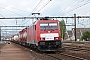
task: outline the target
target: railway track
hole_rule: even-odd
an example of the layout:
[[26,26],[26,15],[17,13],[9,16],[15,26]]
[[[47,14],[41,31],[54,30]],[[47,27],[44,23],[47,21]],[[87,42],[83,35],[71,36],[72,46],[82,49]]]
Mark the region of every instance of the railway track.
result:
[[55,54],[45,54],[45,55],[50,57],[54,60],[87,60],[87,59],[75,56],[72,55],[59,52]]
[[[32,50],[30,49],[30,55],[32,57],[32,60],[87,60],[86,58],[82,58],[83,57],[77,56],[77,55],[69,54],[69,53],[67,53],[67,50],[71,51],[70,50],[77,51],[75,50],[75,47],[73,48],[72,49],[69,46],[68,49],[66,48],[67,50],[64,51],[63,52],[60,51],[56,53],[51,53],[49,52],[49,53],[46,52],[44,53],[43,52],[37,52],[38,51]],[[29,48],[28,49],[29,49]],[[63,53],[64,52],[64,53]]]
[[73,55],[80,57],[82,57],[88,60],[90,59],[89,56],[90,58],[89,54],[90,56],[90,44],[77,44],[79,45],[75,44],[70,44],[72,45],[65,44],[67,45],[63,45],[63,49],[65,50],[65,53]]
[[66,50],[70,50],[77,51],[90,52],[90,47],[81,46],[77,46],[65,45],[63,48]]
[[70,48],[67,50],[79,51],[86,52],[90,52],[90,49],[86,48],[81,48],[73,47],[75,48]]
[[[75,56],[75,52],[72,53],[72,55],[70,51],[76,51],[74,50],[69,50],[71,48],[69,47],[68,46],[69,49],[67,50],[66,50],[67,48],[65,50],[65,51],[61,52],[62,51],[56,52],[50,52],[52,53],[48,52],[50,53],[44,52],[45,53],[41,52],[38,52],[34,50],[31,50],[31,49],[27,47],[23,47],[22,49],[26,51],[29,51],[30,57],[31,55],[32,60],[88,60],[88,59],[83,57],[83,59],[81,55],[80,57],[77,53]],[[82,53],[82,55],[83,55],[83,54]]]
[[[80,57],[74,56],[69,54],[63,53],[60,51],[56,53],[54,52],[38,52],[34,50],[31,50],[30,48],[30,55],[32,58],[32,60],[88,60]],[[28,49],[29,49],[29,48],[28,47]]]

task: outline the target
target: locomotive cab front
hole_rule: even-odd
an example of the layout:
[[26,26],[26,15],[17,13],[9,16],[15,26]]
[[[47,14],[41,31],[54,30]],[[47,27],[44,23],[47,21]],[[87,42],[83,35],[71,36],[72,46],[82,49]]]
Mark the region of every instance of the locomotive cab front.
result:
[[38,49],[41,51],[57,51],[60,47],[61,49],[61,41],[60,32],[60,28],[58,22],[58,20],[42,20],[39,22],[39,26],[38,37],[39,38],[38,41],[39,39],[38,45]]

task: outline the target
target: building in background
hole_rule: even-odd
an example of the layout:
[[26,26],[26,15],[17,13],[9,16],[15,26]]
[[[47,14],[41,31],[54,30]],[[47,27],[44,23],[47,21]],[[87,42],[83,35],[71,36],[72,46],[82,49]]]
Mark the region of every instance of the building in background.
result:
[[[81,38],[82,34],[86,31],[89,31],[90,33],[90,28],[76,28],[76,37],[77,41],[81,40]],[[71,29],[73,30],[68,30],[66,33],[64,40],[75,40],[74,28]]]

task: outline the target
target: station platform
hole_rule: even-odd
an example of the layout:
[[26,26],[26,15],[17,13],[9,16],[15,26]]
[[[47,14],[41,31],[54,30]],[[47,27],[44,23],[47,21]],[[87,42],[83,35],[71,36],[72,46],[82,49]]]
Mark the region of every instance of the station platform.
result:
[[21,48],[19,48],[21,47],[13,43],[8,44],[7,42],[0,50],[0,60],[32,60],[30,57],[30,53],[26,51]]

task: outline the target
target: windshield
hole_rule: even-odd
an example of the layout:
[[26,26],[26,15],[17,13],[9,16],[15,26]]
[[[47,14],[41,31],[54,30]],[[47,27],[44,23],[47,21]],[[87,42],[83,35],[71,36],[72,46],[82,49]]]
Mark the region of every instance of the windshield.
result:
[[41,23],[40,25],[40,29],[43,30],[54,29],[58,29],[57,23]]

